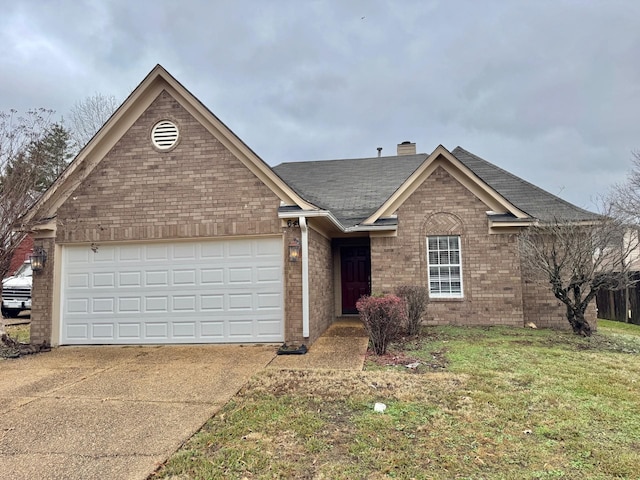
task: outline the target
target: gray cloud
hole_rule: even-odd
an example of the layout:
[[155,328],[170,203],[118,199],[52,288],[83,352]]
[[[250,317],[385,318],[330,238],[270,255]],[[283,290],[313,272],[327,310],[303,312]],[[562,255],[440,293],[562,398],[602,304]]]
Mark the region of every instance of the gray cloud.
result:
[[0,61],[0,110],[50,107],[64,116],[73,103],[97,91],[124,99],[156,63],[161,63],[270,164],[294,160],[372,156],[381,145],[385,154],[394,154],[396,142],[415,140],[420,150],[430,152],[440,143],[451,149],[460,145],[514,173],[587,208],[598,193],[605,192],[610,183],[624,179],[633,149],[640,148],[637,113],[640,102],[640,34],[636,26],[640,5],[635,1],[579,2],[568,0],[530,2],[424,1],[221,1],[37,1],[1,2],[0,39],[5,51]]

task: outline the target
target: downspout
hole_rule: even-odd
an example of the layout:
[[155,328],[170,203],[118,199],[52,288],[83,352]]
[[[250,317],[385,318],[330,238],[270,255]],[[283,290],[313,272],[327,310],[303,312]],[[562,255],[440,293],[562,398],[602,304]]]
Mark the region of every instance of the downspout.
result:
[[309,263],[308,254],[309,250],[308,245],[308,229],[306,221],[306,218],[301,216],[299,219],[299,223],[301,231],[302,241],[302,311],[303,333],[303,338],[308,338],[310,334],[309,331],[309,313],[310,309],[309,294]]

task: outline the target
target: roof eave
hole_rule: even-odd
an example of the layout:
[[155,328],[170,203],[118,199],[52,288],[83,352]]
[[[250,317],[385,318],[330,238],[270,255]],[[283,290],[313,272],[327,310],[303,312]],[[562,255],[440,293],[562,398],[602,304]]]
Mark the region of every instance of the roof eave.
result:
[[[311,218],[324,218],[330,221],[332,225],[344,233],[367,232],[381,232],[385,231],[392,232],[397,231],[397,222],[383,225],[368,225],[360,224],[349,227],[344,226],[329,210],[310,210],[296,209],[286,205],[281,207],[278,212],[279,219],[295,219],[300,217]],[[390,219],[397,219],[393,215]]]

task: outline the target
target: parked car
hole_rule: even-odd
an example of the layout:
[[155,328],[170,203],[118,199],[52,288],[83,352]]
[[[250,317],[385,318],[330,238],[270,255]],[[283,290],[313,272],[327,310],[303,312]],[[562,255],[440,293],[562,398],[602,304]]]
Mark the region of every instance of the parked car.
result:
[[16,318],[22,311],[31,309],[32,273],[31,265],[29,261],[25,261],[13,276],[5,278],[2,282],[3,287],[2,294],[2,302],[1,313],[6,318]]

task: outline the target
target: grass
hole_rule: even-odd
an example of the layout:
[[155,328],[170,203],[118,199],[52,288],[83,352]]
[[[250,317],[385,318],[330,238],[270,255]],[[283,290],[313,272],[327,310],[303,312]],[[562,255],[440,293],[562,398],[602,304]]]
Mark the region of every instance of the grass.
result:
[[19,342],[24,343],[29,343],[30,339],[30,324],[22,324],[24,325],[7,326],[5,329],[8,336]]
[[[444,327],[425,328],[420,339],[391,348],[422,363],[415,371],[402,366],[383,366],[371,361],[364,372],[264,370],[175,454],[158,473],[156,477],[177,479],[260,478],[377,479],[387,478],[426,479],[612,479],[640,477],[640,327],[601,320],[599,332],[589,339],[551,330]],[[373,412],[374,402],[384,402],[388,407],[383,414]]]

